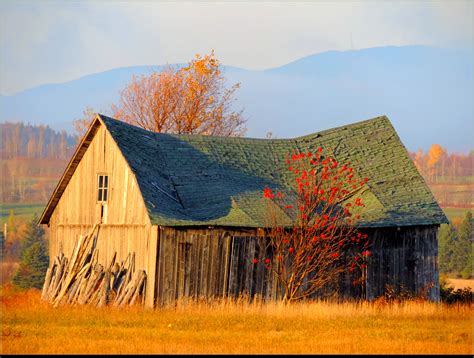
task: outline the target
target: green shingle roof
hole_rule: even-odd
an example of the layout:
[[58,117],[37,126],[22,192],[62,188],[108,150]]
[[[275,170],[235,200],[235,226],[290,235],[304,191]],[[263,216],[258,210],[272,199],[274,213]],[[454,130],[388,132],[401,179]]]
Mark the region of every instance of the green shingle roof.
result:
[[366,205],[362,214],[361,226],[378,227],[440,224],[448,221],[426,184],[414,165],[388,118],[384,116],[292,139],[259,139],[154,133],[101,115],[101,119],[115,140],[136,177],[152,223],[165,226],[184,226],[207,225],[243,227],[264,227],[266,206],[262,193],[265,187],[289,191],[292,179],[285,162],[287,154],[302,151],[314,151],[321,146],[341,163],[350,163],[359,179],[366,177],[370,179],[367,190],[360,194]]

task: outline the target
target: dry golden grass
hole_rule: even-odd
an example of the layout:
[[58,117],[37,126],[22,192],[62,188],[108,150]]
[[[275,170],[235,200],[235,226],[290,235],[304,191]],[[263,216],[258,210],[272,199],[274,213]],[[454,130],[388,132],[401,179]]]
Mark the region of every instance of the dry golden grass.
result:
[[447,280],[448,286],[450,286],[454,288],[456,290],[458,289],[471,288],[471,290],[474,290],[474,279],[458,279],[448,278]]
[[4,261],[0,262],[0,285],[2,285],[10,281],[15,272],[18,268],[19,266],[19,262],[17,262],[9,260]]
[[2,326],[2,337],[0,353],[7,354],[29,353],[56,354],[180,353],[196,354],[230,353],[300,353],[423,354],[473,354],[472,306],[449,306],[424,302],[400,304],[336,303],[318,302],[285,306],[278,304],[253,304],[216,302],[212,304],[197,303],[165,309],[151,310],[134,307],[125,309],[80,307],[60,307],[55,309],[39,301],[39,291],[19,293],[3,288],[1,296]]

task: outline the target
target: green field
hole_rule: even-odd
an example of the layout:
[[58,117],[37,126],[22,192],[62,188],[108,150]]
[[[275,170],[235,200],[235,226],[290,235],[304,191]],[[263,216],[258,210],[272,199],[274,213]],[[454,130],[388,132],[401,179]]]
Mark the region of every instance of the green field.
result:
[[45,204],[0,204],[0,225],[4,226],[3,225],[8,219],[11,210],[13,210],[15,218],[23,220],[31,220],[34,214],[41,215],[44,209]]

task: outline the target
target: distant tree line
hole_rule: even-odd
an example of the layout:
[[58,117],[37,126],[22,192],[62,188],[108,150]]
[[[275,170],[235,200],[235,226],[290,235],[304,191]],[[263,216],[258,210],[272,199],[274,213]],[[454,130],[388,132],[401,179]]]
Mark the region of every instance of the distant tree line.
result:
[[17,123],[0,123],[0,159],[30,158],[41,159],[68,159],[72,153],[77,142],[77,137],[69,134],[64,130],[59,132],[52,129],[49,126],[25,124],[21,122]]
[[[451,183],[455,182],[459,183],[463,182],[462,177],[473,177],[474,157],[474,152],[472,149],[468,154],[458,153],[450,153],[444,148],[438,144],[433,144],[426,153],[420,149],[416,152],[409,152],[410,156],[419,171],[428,183],[432,184],[439,183]],[[471,179],[465,179],[469,181]]]
[[0,123],[0,169],[1,173],[0,180],[0,203],[37,203],[46,202],[72,153],[77,142],[77,136],[70,135],[65,131],[55,131],[48,126],[19,123],[8,123]]

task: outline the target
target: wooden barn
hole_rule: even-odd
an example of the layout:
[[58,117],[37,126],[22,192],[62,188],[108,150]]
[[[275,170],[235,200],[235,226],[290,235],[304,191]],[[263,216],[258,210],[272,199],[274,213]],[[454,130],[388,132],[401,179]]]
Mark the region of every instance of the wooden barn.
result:
[[287,188],[290,180],[285,161],[286,154],[301,151],[312,151],[321,146],[341,163],[350,162],[359,178],[371,178],[364,192],[359,193],[366,205],[361,224],[371,240],[373,253],[368,266],[364,297],[371,299],[384,293],[386,286],[403,287],[415,292],[430,285],[429,298],[439,299],[439,286],[437,256],[438,249],[437,234],[439,225],[448,221],[409,156],[388,118],[384,116],[292,139],[261,139],[160,134],[151,132],[102,115],[97,115],[76,150],[48,203],[39,222],[49,226],[51,266],[55,257],[62,253],[67,257],[73,255],[73,246],[78,237],[86,233],[96,224],[100,225],[96,245],[99,261],[106,265],[114,255],[122,261],[131,253],[135,253],[135,268],[146,272],[145,305],[151,307],[171,302],[181,297],[210,297],[246,295],[275,298],[279,292],[276,279],[251,262],[256,250],[256,238],[265,224],[265,209],[262,191],[264,187]]

